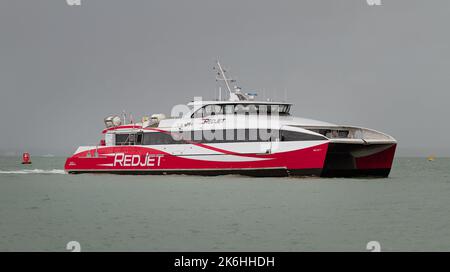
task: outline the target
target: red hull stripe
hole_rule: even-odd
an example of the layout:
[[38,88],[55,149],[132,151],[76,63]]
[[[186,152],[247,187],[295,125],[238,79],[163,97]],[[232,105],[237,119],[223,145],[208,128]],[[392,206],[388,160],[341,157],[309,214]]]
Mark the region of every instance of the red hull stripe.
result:
[[292,151],[269,154],[254,154],[250,155],[256,160],[244,161],[233,161],[232,155],[226,154],[222,154],[214,155],[221,157],[223,161],[216,161],[196,159],[190,159],[189,156],[181,156],[173,155],[152,148],[135,146],[117,146],[98,149],[98,157],[95,157],[94,150],[81,152],[67,159],[65,167],[66,171],[87,169],[90,170],[126,170],[130,169],[134,170],[193,169],[250,169],[273,168],[298,169],[314,169],[323,168],[323,165],[327,151],[328,143],[318,145],[302,149]]

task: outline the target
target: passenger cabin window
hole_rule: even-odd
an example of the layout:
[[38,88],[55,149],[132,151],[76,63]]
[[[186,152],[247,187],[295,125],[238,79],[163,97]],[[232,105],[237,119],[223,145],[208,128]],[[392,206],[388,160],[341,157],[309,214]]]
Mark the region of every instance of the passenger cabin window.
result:
[[[201,130],[193,131],[186,131],[178,133],[173,132],[172,134],[160,132],[147,132],[143,134],[142,143],[144,145],[157,145],[180,144],[187,144],[191,142],[204,143],[219,143],[242,142],[260,142],[277,141],[279,138],[279,130],[273,130],[243,129],[230,129],[228,130],[200,131]],[[120,136],[118,138],[117,145],[130,144]]]
[[178,133],[149,132],[139,133],[116,134],[115,141],[116,145],[160,145],[183,144],[187,144],[191,142],[204,143],[220,143],[243,142],[259,142],[282,141],[302,141],[325,140],[327,139],[323,136],[315,135],[293,131],[284,130],[248,129],[227,129],[229,130],[197,131],[186,131]]
[[160,145],[173,144],[177,144],[186,143],[184,142],[175,140],[173,136],[170,134],[159,132],[151,132],[149,133],[144,133],[143,142],[144,145]]
[[322,136],[305,133],[297,132],[296,131],[282,130],[280,134],[281,140],[282,141],[309,141],[322,140],[326,140],[326,138]]
[[116,145],[142,145],[143,133],[128,133],[126,134],[116,134],[115,137],[115,141]]

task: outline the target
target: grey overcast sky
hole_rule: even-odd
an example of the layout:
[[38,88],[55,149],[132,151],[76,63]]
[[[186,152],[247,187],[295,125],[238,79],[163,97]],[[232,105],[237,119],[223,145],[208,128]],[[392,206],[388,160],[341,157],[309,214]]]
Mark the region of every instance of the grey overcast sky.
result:
[[450,0],[382,0],[382,6],[368,6],[365,0],[297,0],[293,1],[239,0],[178,0],[145,1],[133,0],[81,0],[81,7],[68,6],[65,0],[0,0],[0,154],[11,154],[29,150],[33,154],[70,155],[79,145],[96,144],[99,140],[105,116],[127,110],[135,116],[160,112],[169,113],[173,105],[188,102],[194,95],[212,99],[217,92],[212,67],[217,56],[245,90],[255,90],[271,98],[283,97],[286,88],[290,102],[295,103],[294,115],[342,124],[360,125],[389,133],[399,141],[398,155],[403,156],[450,155],[449,99],[450,95]]

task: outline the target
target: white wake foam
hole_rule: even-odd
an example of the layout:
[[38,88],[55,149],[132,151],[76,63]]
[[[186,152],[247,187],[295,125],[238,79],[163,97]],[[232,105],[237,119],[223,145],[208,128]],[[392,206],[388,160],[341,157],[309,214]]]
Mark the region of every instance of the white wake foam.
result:
[[53,169],[49,170],[39,169],[24,169],[22,170],[0,170],[0,174],[65,174],[65,171],[61,169]]

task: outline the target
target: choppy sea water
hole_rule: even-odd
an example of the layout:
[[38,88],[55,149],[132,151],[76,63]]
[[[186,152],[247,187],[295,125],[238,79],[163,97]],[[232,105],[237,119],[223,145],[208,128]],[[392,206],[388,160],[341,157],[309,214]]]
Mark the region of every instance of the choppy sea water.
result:
[[370,241],[379,241],[382,251],[450,251],[450,159],[446,158],[430,162],[423,158],[397,158],[389,179],[293,178],[253,178],[238,176],[204,177],[186,176],[127,176],[104,174],[67,175],[63,170],[64,158],[32,158],[33,165],[21,165],[18,157],[0,157],[0,251],[66,251],[66,244],[70,241],[78,241],[83,251],[366,251],[366,244]]

